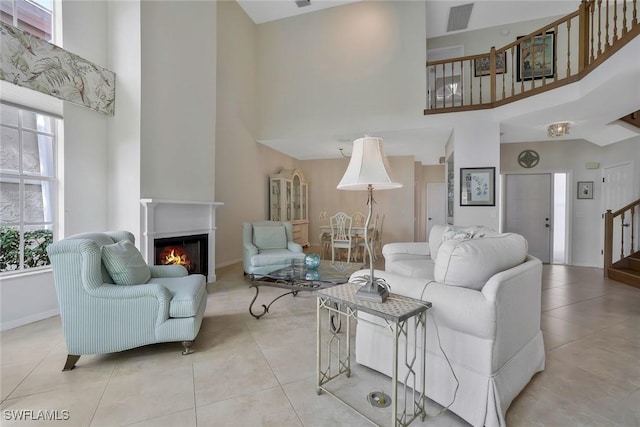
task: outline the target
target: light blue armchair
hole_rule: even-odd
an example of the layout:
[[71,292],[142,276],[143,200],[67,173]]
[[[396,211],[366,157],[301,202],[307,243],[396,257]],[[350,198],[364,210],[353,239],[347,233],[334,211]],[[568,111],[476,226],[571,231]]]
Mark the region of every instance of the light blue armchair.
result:
[[292,225],[290,222],[270,221],[260,221],[243,223],[243,256],[244,270],[245,274],[258,275],[264,275],[278,268],[290,264],[292,260],[304,260],[305,256],[302,246],[293,241]]
[[[135,236],[125,231],[78,234],[52,244],[47,248],[53,269],[56,291],[68,353],[63,371],[73,369],[81,355],[111,353],[155,343],[181,341],[184,348],[182,354],[191,354],[191,346],[199,331],[207,302],[206,282],[204,276],[197,274],[189,275],[184,267],[177,265],[147,266],[141,255],[133,245]],[[115,250],[116,259],[115,266],[122,271],[114,271],[114,261],[106,256]],[[140,280],[140,271],[145,276]]]

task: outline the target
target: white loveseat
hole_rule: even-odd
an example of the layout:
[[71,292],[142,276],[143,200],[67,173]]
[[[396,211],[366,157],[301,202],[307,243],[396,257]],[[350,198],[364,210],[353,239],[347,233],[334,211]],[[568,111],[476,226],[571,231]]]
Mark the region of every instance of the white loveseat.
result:
[[[386,244],[383,252],[387,271],[376,270],[375,275],[386,280],[391,288],[391,292],[431,302],[433,306],[427,313],[427,366],[426,393],[429,398],[446,407],[474,426],[506,426],[505,413],[511,403],[536,373],[544,369],[545,355],[540,323],[542,263],[527,253],[527,241],[518,234],[500,234],[478,227],[466,230],[453,230],[439,225],[432,230],[429,243]],[[392,336],[388,327],[381,320],[361,312],[356,333],[356,362],[390,376],[392,365]],[[353,274],[352,279],[367,274],[367,269]],[[399,361],[405,360],[401,343]],[[400,366],[399,378],[405,374]],[[448,239],[442,242],[445,233]]]

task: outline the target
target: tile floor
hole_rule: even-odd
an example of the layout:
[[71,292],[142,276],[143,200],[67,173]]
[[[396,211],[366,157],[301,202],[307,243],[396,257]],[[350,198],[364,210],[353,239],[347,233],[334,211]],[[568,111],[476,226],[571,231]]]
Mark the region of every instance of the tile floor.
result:
[[[47,422],[11,422],[3,410],[69,410],[68,422],[54,421],[53,425],[76,426],[363,426],[370,424],[329,396],[315,394],[315,298],[308,292],[276,301],[269,314],[258,321],[248,314],[248,305],[254,293],[243,274],[241,264],[218,269],[218,281],[210,287],[206,315],[192,356],[181,356],[178,343],[160,344],[109,355],[81,356],[75,371],[61,373],[66,354],[59,318],[55,317],[1,333],[1,426],[45,426]],[[547,364],[512,404],[507,414],[508,426],[640,426],[640,290],[604,279],[600,269],[562,266],[544,266],[542,324],[547,354]],[[356,366],[350,382],[343,386],[354,396],[362,396],[362,405],[368,392],[385,382],[386,378],[368,369]],[[431,426],[466,426],[465,422],[453,414],[445,413],[424,423]],[[262,288],[259,299],[277,295],[278,289]],[[435,413],[440,408],[430,403],[428,411]]]

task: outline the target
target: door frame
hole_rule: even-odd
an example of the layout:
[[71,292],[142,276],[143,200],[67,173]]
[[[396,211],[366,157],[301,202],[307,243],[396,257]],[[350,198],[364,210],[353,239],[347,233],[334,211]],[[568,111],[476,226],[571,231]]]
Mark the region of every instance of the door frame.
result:
[[[553,175],[557,173],[564,173],[566,176],[565,192],[566,196],[565,205],[565,265],[572,265],[572,235],[573,201],[572,193],[573,183],[573,174],[571,170],[517,170],[513,171],[505,170],[501,170],[500,177],[500,196],[499,219],[500,233],[505,229],[506,221],[506,175],[528,175],[551,174],[551,188],[550,213],[552,220],[554,216],[554,184]],[[550,259],[553,260],[553,236],[550,237]],[[555,234],[555,224],[553,229]]]
[[[599,257],[599,267],[603,268],[604,264],[604,255],[603,251],[604,247],[604,214],[606,211],[607,207],[604,206],[604,186],[602,186],[603,180],[605,176],[605,169],[614,168],[627,165],[631,166],[631,172],[632,176],[635,176],[635,165],[633,160],[627,160],[629,161],[620,162],[612,164],[606,165],[601,165],[600,171],[601,178],[600,185],[601,183],[600,192],[600,210],[601,214],[600,225],[600,245],[601,249]],[[637,193],[636,182],[632,182],[632,189],[631,187],[632,195]]]
[[443,208],[442,213],[444,222],[443,224],[447,223],[447,184],[444,182],[428,182],[425,187],[424,209],[425,213],[424,218],[425,228],[424,241],[428,241],[430,231],[429,226],[429,205],[430,201],[429,196],[429,189],[436,185],[442,188],[444,198],[442,202],[443,204]]

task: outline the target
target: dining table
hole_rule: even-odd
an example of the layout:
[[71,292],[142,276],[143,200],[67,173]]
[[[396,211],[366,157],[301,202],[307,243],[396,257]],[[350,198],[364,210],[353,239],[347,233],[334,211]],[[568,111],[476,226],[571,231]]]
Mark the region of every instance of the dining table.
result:
[[[365,226],[351,226],[351,235],[355,237],[362,238],[364,241]],[[327,233],[330,235],[332,232],[330,225],[320,225],[320,229],[322,233]],[[369,238],[373,235],[374,231],[374,227],[370,226],[368,230],[368,234]]]
[[[364,236],[365,230],[365,226],[352,226],[351,229],[351,234],[353,235]],[[321,225],[320,228],[321,232],[325,232],[331,234],[332,230],[330,225]],[[372,235],[374,228],[370,226],[368,230],[368,235]]]

